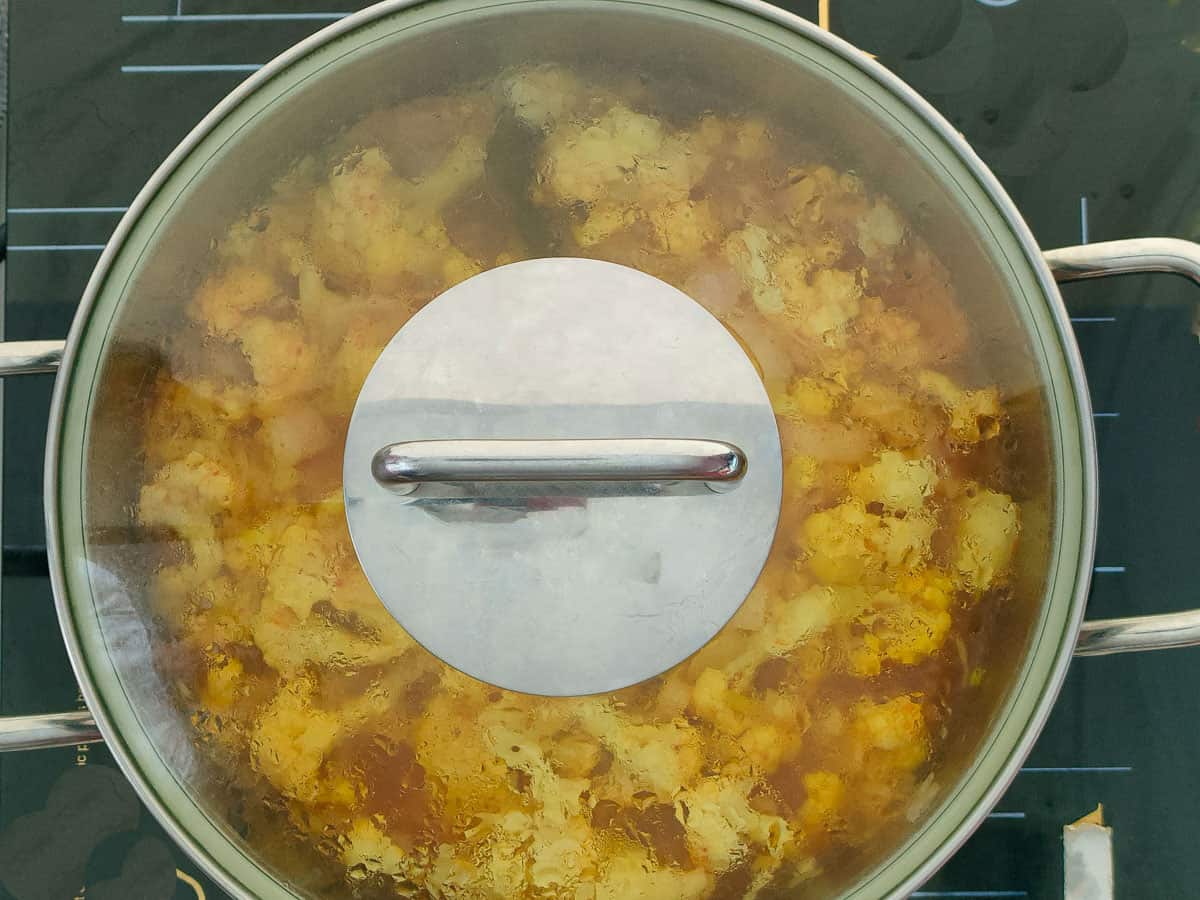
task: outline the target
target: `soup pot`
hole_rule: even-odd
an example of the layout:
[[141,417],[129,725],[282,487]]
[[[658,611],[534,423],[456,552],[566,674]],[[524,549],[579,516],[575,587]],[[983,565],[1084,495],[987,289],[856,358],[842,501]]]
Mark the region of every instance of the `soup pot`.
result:
[[233,896],[753,896],[904,896],[926,880],[988,815],[1046,722],[1071,657],[1198,644],[1200,611],[1084,622],[1097,525],[1096,445],[1084,371],[1056,282],[1148,271],[1200,277],[1200,248],[1178,239],[1148,238],[1041,251],[1004,190],[960,135],[910,88],[862,52],[794,16],[753,0],[433,0],[383,3],[337,22],[267,64],[219,104],[157,170],[115,230],[92,275],[67,341],[0,345],[2,374],[57,373],[47,438],[45,504],[51,578],[64,637],[89,711],[0,721],[0,750],[105,742],[148,808],[215,881]]

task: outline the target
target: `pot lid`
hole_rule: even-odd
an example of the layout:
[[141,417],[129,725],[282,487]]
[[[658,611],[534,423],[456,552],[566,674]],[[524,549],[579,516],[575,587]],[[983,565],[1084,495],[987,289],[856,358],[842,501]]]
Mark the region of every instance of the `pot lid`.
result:
[[234,96],[147,189],[100,268],[91,318],[78,326],[58,476],[71,617],[117,747],[161,814],[234,891],[254,896],[663,897],[750,896],[763,889],[880,896],[911,877],[987,792],[963,780],[983,751],[1007,761],[1037,687],[1029,659],[1047,670],[1056,651],[1031,637],[1068,614],[1046,601],[1064,526],[1062,464],[1072,397],[1053,316],[1019,236],[948,139],[839,53],[761,10],[685,2],[444,2],[386,6],[339,25]]
[[347,437],[343,479],[348,523],[360,563],[386,607],[415,639],[444,661],[488,684],[533,694],[578,695],[618,690],[660,674],[699,650],[729,620],[753,587],[774,537],[780,499],[779,438],[771,405],[758,374],[735,339],[718,320],[671,285],[631,268],[595,259],[536,259],[491,269],[451,288],[417,313],[385,347],[359,394]]

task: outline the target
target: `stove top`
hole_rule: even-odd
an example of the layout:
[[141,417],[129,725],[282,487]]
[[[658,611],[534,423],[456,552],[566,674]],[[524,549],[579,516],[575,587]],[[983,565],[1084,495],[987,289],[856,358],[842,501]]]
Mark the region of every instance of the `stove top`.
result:
[[[829,0],[781,4],[813,20],[825,6],[832,30],[872,53],[928,98],[960,129],[1002,180],[1044,247],[1146,235],[1200,236],[1200,5],[1186,0]],[[301,37],[362,5],[325,0],[0,0],[8,37],[7,177],[0,184],[7,209],[3,328],[8,340],[64,337],[85,281],[117,219],[151,171],[195,122],[249,72]],[[1200,649],[1076,660],[1041,740],[995,813],[917,897],[1062,897],[1061,827],[1102,803],[1115,832],[1116,890],[1121,897],[1182,897],[1200,890],[1200,855],[1195,852],[1193,801],[1200,796],[1200,729],[1195,727]],[[1065,289],[1093,393],[1100,458],[1101,504],[1097,564],[1088,611],[1093,618],[1200,607],[1200,579],[1192,576],[1200,484],[1200,348],[1195,331],[1197,293],[1183,279],[1132,277]],[[102,745],[0,756],[0,899],[224,898],[167,837],[137,800]],[[0,713],[25,714],[82,708],[56,623],[45,561],[40,488],[50,377],[7,381],[3,390],[0,594]]]

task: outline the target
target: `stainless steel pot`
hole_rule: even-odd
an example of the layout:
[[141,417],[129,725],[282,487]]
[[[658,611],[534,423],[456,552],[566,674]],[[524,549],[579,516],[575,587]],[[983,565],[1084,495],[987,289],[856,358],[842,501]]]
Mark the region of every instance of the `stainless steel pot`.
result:
[[[142,798],[164,827],[227,891],[236,896],[289,897],[290,887],[246,857],[226,828],[210,818],[178,773],[168,736],[148,733],[142,721],[146,696],[112,660],[112,627],[100,619],[127,613],[83,546],[84,505],[106,503],[85,474],[91,444],[114,436],[91,434],[97,374],[109,355],[108,329],[154,332],[153,316],[125,302],[129,284],[150,297],[187,267],[188,249],[212,222],[227,220],[258,171],[278,165],[282,148],[251,142],[235,167],[223,159],[241,133],[294,132],[298,123],[332,115],[355,71],[402,64],[382,61],[376,48],[404,38],[417,47],[457,21],[501,23],[546,10],[564,16],[670,19],[713,45],[693,43],[721,59],[721,41],[739,42],[796,62],[815,83],[822,79],[859,105],[859,118],[846,131],[876,128],[920,164],[930,179],[946,187],[986,240],[980,253],[1010,292],[1045,379],[1058,464],[1052,566],[1028,647],[983,741],[933,811],[894,853],[853,886],[850,897],[903,896],[936,871],[984,818],[1011,781],[1047,718],[1072,655],[1094,655],[1200,644],[1200,611],[1085,622],[1083,616],[1093,562],[1097,506],[1096,449],[1087,386],[1067,315],[1055,283],[1137,272],[1171,272],[1200,281],[1200,246],[1166,237],[1119,241],[1042,252],[999,183],[955,130],[909,87],[858,50],[800,19],[754,0],[692,5],[670,0],[602,5],[546,0],[510,4],[389,1],[338,22],[291,49],[243,83],[206,117],[154,174],[112,236],[90,280],[67,342],[11,342],[0,347],[0,375],[58,372],[47,439],[45,505],[51,576],[66,644],[90,711],[0,720],[0,751],[65,746],[104,740]],[[785,85],[788,65],[777,60],[761,67],[766,82]],[[134,622],[119,633],[130,643],[142,639]],[[529,50],[529,42],[501,27],[496,32]],[[197,195],[193,182],[206,184],[207,196]],[[734,66],[729,77],[749,77]],[[180,218],[176,203],[190,211]]]

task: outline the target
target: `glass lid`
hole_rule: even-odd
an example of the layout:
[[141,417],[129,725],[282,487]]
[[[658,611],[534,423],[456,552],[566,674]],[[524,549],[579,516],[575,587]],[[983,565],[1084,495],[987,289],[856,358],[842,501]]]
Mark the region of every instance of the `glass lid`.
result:
[[1049,607],[1061,480],[1053,383],[1061,366],[1027,261],[967,169],[886,90],[822,45],[751,12],[711,4],[546,2],[428,3],[349,20],[229,108],[152,193],[101,287],[71,383],[63,475],[63,538],[75,618],[100,704],[165,815],[235,890],[259,896],[509,898],[695,898],[885,893],[910,873],[895,860],[959,788],[1007,711]]

